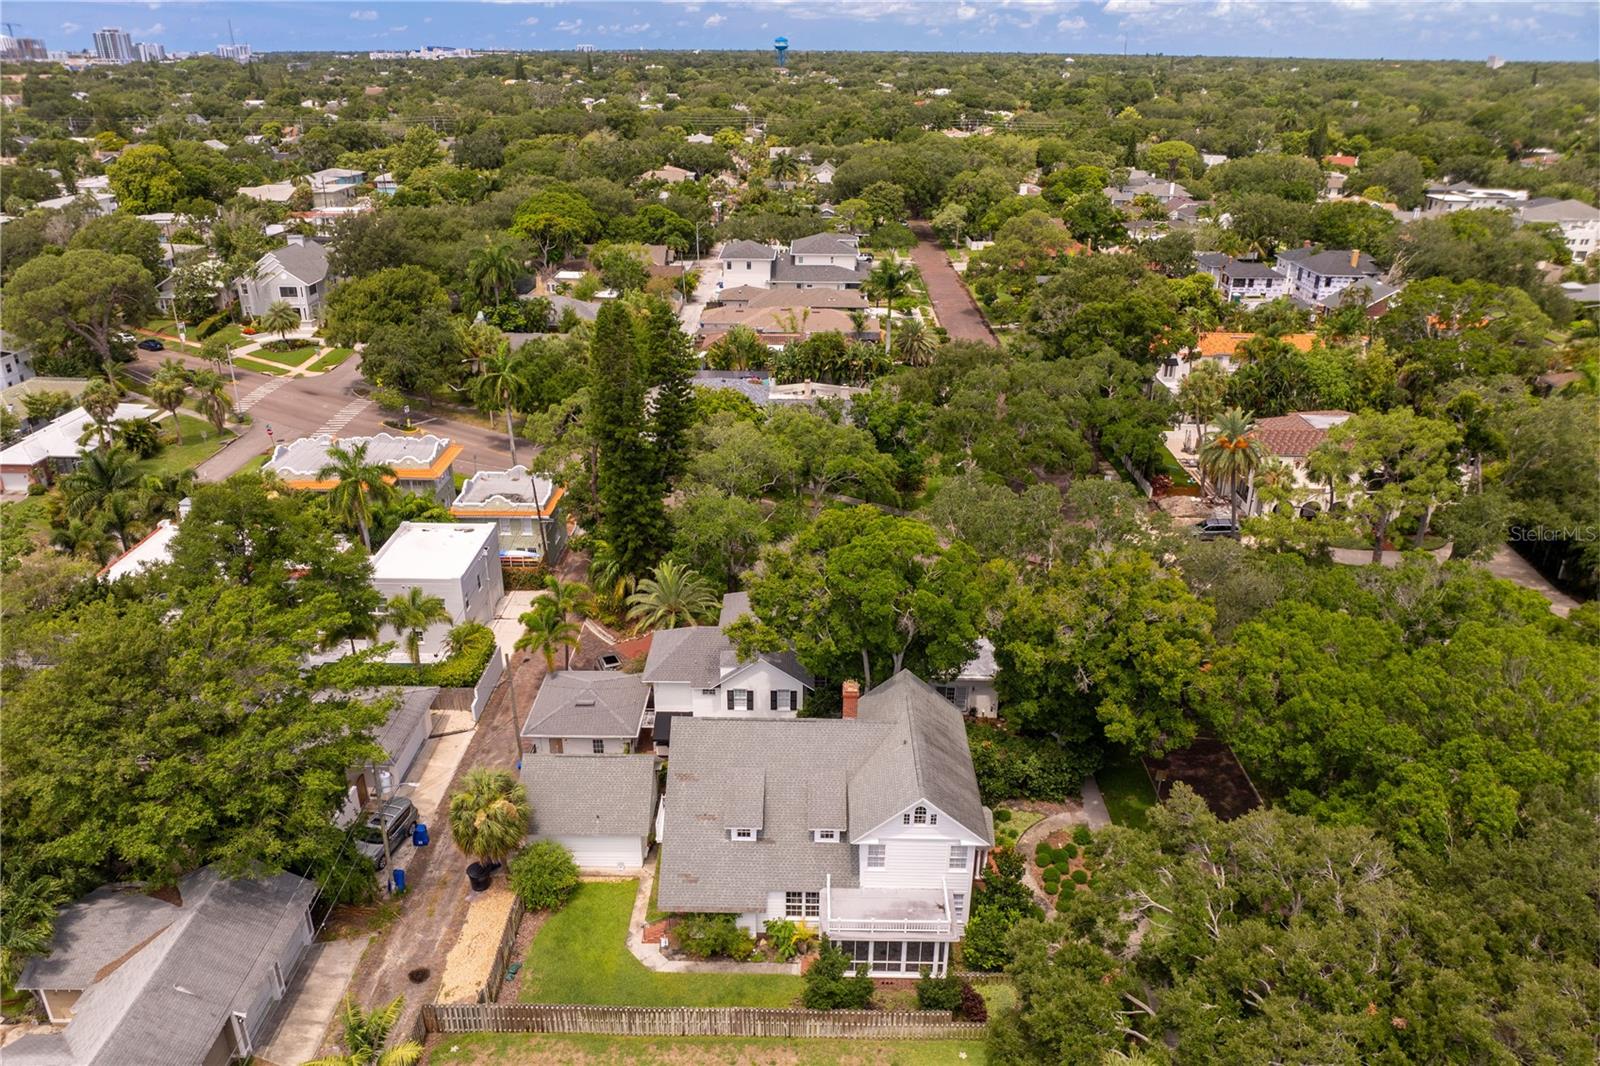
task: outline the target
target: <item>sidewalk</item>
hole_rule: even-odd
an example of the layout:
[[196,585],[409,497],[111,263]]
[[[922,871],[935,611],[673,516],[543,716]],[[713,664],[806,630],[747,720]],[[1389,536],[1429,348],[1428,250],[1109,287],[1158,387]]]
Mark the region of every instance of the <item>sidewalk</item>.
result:
[[1579,605],[1579,601],[1556,588],[1533,566],[1511,547],[1502,545],[1492,558],[1479,564],[1495,576],[1512,582],[1520,586],[1537,592],[1551,602],[1551,611],[1564,618]]
[[657,849],[652,849],[638,878],[638,892],[630,918],[627,944],[630,951],[648,969],[659,972],[684,973],[762,974],[801,975],[800,962],[787,963],[693,962],[665,958],[658,943],[644,943],[643,933],[655,876]]

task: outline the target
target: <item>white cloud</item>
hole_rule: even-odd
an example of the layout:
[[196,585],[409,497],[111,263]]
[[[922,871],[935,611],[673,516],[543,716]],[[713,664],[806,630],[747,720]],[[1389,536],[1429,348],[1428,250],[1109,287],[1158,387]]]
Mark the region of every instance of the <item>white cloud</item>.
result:
[[555,28],[559,32],[576,33],[583,25],[582,18],[573,20],[564,20],[558,23]]
[[407,25],[400,25],[398,26],[392,26],[388,28],[388,32],[393,33],[399,33],[407,31],[410,27]]
[[651,24],[647,22],[631,24],[622,31],[628,34],[634,34],[643,33],[649,30]]
[[969,4],[962,4],[956,8],[956,16],[958,20],[966,21],[974,18],[977,14],[977,8]]
[[366,9],[368,10],[357,10],[350,12],[349,19],[360,21],[375,21],[378,17],[378,13],[374,10]]
[[81,28],[79,24],[72,22],[65,22],[60,25],[61,32],[69,34],[74,33]]
[[521,25],[528,26],[537,26],[540,20],[536,17],[531,16],[522,20]]
[[720,25],[726,22],[726,17],[720,14],[712,14],[706,18],[703,25],[707,28],[712,28]]
[[165,32],[166,29],[163,23],[159,21],[146,28],[135,28],[130,31],[131,35],[136,38],[142,37],[147,38],[152,38]]
[[1059,20],[1056,26],[1056,31],[1064,33],[1078,31],[1085,29],[1087,24],[1085,19],[1081,17],[1070,17]]

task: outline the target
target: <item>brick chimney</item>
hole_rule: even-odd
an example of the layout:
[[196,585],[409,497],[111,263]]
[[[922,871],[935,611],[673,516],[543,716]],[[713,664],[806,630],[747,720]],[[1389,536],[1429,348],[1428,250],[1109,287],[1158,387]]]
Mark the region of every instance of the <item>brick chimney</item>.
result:
[[1350,267],[1353,269],[1357,268],[1360,254],[1359,250],[1354,249],[1351,251],[1350,262]]
[[856,719],[857,715],[860,686],[855,680],[845,680],[842,685],[842,718],[847,719]]

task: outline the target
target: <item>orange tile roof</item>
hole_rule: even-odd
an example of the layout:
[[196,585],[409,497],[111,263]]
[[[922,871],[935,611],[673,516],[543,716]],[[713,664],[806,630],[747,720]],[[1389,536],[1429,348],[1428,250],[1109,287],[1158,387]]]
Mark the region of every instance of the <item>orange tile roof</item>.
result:
[[[1245,332],[1214,331],[1200,334],[1192,351],[1200,357],[1210,357],[1233,356],[1241,344],[1254,338],[1257,334]],[[1311,350],[1316,338],[1314,334],[1304,333],[1283,335],[1278,339],[1303,352]]]

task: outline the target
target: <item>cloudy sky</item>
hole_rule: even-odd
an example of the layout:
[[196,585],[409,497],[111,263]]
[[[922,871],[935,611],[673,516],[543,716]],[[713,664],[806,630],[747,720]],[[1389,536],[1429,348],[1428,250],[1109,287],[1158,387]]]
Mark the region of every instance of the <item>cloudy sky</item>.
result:
[[260,51],[410,49],[424,44],[562,50],[584,43],[600,48],[766,48],[777,33],[788,36],[792,51],[850,49],[1004,51],[1083,53],[1138,53],[1378,58],[1483,58],[1492,53],[1513,60],[1595,60],[1600,57],[1600,3],[1547,0],[957,0],[748,0],[744,3],[512,0],[477,3],[405,2],[186,2],[88,3],[8,0],[4,13],[19,35],[42,37],[50,48],[89,48],[93,29],[117,25],[138,40],[162,42],[171,50],[204,50],[227,40],[230,17],[236,38]]

